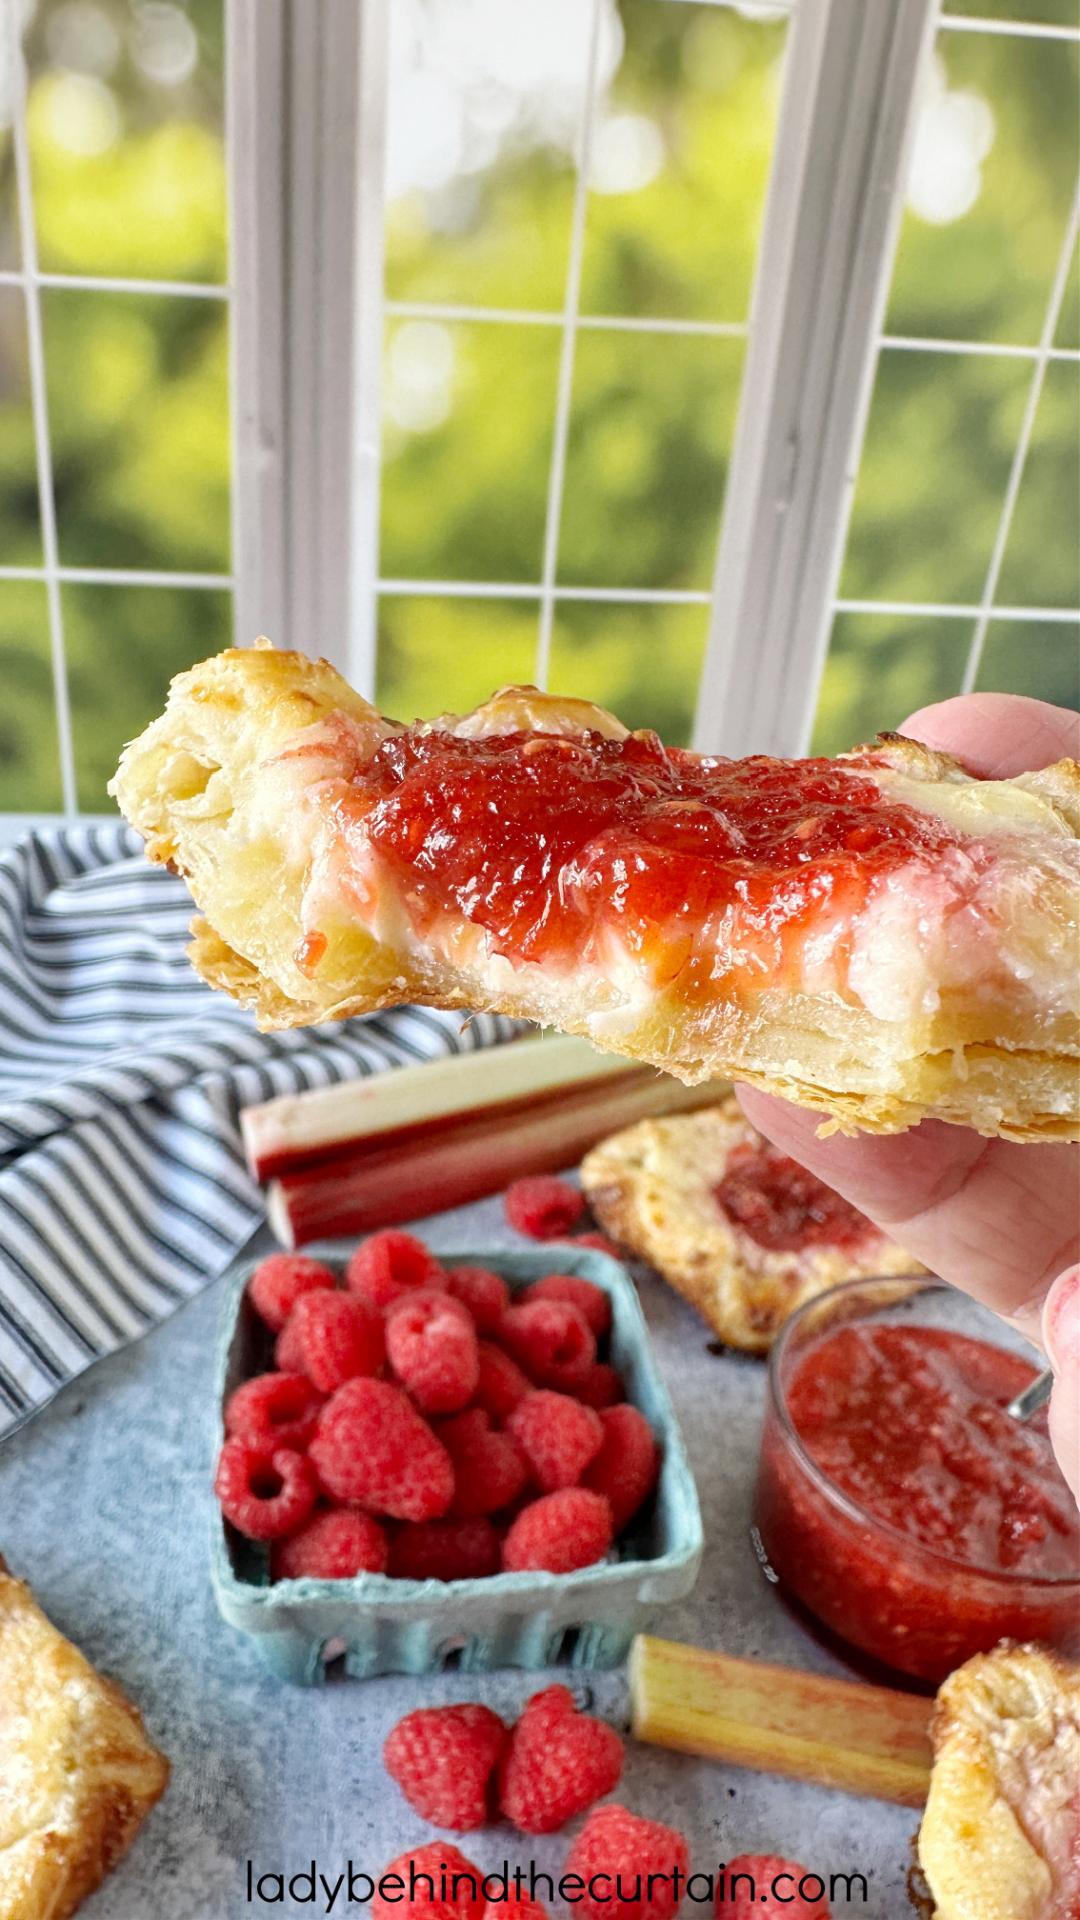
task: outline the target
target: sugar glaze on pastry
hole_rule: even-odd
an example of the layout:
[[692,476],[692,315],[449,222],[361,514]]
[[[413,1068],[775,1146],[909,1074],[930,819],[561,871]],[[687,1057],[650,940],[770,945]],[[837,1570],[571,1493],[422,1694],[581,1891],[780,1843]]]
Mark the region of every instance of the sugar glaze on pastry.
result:
[[508,687],[468,715],[404,727],[383,717],[327,664],[263,646],[226,652],[175,679],[164,715],[126,749],[112,789],[154,858],[186,876],[200,909],[191,956],[202,975],[250,1006],[268,1029],[335,1019],[408,1000],[504,1011],[585,1035],[600,1047],[654,1063],[689,1082],[728,1073],[818,1108],[845,1130],[899,1131],[928,1114],[1020,1140],[1077,1138],[1080,772],[1073,761],[1003,782],[974,780],[949,758],[892,735],[834,761],[725,761],[666,748],[589,703]]

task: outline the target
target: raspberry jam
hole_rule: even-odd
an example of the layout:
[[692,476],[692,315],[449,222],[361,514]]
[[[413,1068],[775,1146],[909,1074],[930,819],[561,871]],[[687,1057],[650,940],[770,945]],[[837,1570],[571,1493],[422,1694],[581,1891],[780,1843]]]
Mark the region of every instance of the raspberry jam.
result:
[[[1076,1508],[1050,1448],[1045,1412],[1022,1425],[1004,1411],[1008,1403],[1035,1375],[1035,1368],[1015,1354],[947,1328],[865,1323],[841,1325],[775,1358],[757,1496],[757,1526],[773,1572],[828,1629],[880,1662],[935,1683],[975,1652],[990,1650],[1002,1636],[1044,1640],[1075,1657],[1080,1628],[1080,1527]],[[777,1411],[776,1376],[787,1373],[781,1384],[787,1418]]]
[[638,733],[616,742],[594,732],[580,737],[518,733],[475,739],[411,728],[383,742],[371,762],[336,787],[334,812],[346,840],[357,830],[395,875],[419,935],[425,938],[444,914],[461,915],[487,932],[489,949],[515,962],[565,963],[600,955],[606,927],[616,924],[627,949],[659,985],[686,966],[714,993],[717,952],[728,975],[783,971],[787,949],[811,920],[828,921],[858,909],[874,877],[929,852],[954,836],[936,819],[888,799],[867,774],[820,759],[784,763],[760,755],[737,763],[666,748],[653,733]]
[[804,1168],[764,1142],[759,1147],[744,1142],[731,1149],[724,1178],[713,1190],[715,1199],[732,1224],[742,1229],[756,1244],[769,1251],[790,1252],[827,1245],[848,1253],[876,1230],[864,1215]]

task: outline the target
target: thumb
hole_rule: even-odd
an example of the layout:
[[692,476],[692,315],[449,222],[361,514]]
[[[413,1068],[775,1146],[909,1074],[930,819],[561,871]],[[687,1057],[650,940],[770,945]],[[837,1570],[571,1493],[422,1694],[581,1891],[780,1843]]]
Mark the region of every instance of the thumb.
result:
[[1055,1375],[1049,1414],[1050,1436],[1059,1465],[1074,1495],[1080,1500],[1080,1266],[1073,1266],[1061,1273],[1053,1283],[1044,1304],[1042,1320],[1043,1343]]

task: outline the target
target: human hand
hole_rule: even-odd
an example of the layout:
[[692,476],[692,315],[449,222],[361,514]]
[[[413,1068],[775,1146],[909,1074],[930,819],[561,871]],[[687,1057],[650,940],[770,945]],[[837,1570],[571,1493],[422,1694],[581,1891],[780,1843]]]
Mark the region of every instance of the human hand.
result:
[[[1056,1374],[1050,1413],[1051,1438],[1064,1475],[1080,1500],[1080,1264],[1080,1148],[1064,1143],[1020,1144],[981,1136],[954,1125],[929,1120],[901,1135],[817,1138],[820,1115],[745,1087],[737,1092],[750,1122],[786,1153],[827,1182],[931,1270],[992,1308],[1047,1351]],[[936,750],[954,754],[970,772],[989,778],[1007,778],[1080,753],[1080,715],[1020,696],[974,693],[919,710],[898,731]]]

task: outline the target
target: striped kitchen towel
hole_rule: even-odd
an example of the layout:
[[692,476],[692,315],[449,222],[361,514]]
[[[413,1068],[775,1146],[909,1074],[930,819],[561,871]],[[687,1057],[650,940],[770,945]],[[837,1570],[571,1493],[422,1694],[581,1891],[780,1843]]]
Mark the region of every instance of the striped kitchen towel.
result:
[[96,1359],[144,1332],[226,1267],[263,1216],[260,1192],[246,1169],[237,1122],[239,1108],[275,1096],[502,1041],[520,1030],[520,1022],[408,1006],[340,1023],[259,1035],[250,1014],[196,976],[184,954],[193,903],[183,882],[144,860],[141,837],[119,822],[31,834],[0,855],[0,1434],[11,1429]]

